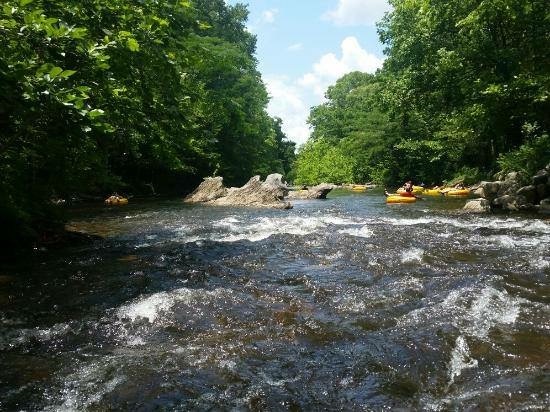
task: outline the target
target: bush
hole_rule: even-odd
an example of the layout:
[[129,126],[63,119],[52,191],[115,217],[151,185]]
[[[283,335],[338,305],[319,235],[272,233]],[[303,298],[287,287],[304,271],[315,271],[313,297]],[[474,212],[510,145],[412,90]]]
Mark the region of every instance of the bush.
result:
[[523,131],[527,138],[526,142],[513,151],[503,154],[498,157],[497,163],[503,174],[511,172],[519,172],[527,176],[532,176],[540,169],[547,165],[550,161],[550,136],[546,133],[541,132],[536,123],[534,124],[524,124]]

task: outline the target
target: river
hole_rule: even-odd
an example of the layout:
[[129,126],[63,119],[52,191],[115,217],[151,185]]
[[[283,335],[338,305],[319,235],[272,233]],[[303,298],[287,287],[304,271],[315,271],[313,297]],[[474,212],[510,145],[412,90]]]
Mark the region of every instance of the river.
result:
[[74,213],[72,225],[105,236],[105,240],[37,254],[36,258],[2,269],[0,276],[0,410],[375,410],[395,408],[430,410],[525,410],[550,409],[550,219],[517,215],[465,215],[459,210],[464,200],[427,199],[411,205],[386,205],[380,193],[355,194],[339,192],[322,201],[297,201],[289,211],[189,206],[178,200],[137,203],[119,208],[85,209]]

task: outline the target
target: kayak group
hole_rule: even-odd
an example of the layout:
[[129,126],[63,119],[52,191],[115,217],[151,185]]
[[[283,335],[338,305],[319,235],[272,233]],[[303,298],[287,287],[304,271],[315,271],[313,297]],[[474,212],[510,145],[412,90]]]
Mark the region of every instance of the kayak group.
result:
[[422,186],[414,186],[411,181],[407,181],[402,187],[398,189],[396,193],[389,193],[384,191],[387,203],[413,203],[420,198],[416,195],[422,194],[432,196],[439,196],[443,195],[451,197],[464,197],[470,195],[470,189],[466,188],[462,184],[458,184],[453,187],[435,187],[431,189],[426,189]]

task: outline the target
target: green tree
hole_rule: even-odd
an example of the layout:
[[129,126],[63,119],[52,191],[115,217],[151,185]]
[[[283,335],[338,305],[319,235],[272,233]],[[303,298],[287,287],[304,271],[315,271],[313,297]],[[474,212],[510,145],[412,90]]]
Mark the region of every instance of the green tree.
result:
[[161,192],[182,192],[191,188],[203,177],[217,171],[225,175],[230,184],[240,184],[257,172],[268,173],[272,167],[284,171],[283,163],[291,160],[291,154],[281,149],[280,127],[266,113],[268,96],[256,67],[254,36],[245,29],[247,10],[243,5],[229,6],[222,0],[109,0],[5,0],[0,9],[0,195],[3,222],[13,237],[32,238],[56,221],[51,212],[50,197],[84,194],[104,195],[114,190],[139,191],[151,183]]

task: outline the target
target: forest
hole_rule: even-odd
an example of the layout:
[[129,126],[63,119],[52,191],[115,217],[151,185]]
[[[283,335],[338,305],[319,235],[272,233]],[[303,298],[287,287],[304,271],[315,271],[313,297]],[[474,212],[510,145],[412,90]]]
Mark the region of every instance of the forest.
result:
[[391,0],[392,9],[378,25],[380,39],[384,45],[386,58],[382,69],[373,75],[356,72],[345,75],[326,91],[326,101],[311,110],[309,121],[313,131],[311,137],[299,152],[294,169],[296,183],[309,184],[322,182],[347,183],[373,182],[394,185],[410,179],[418,183],[433,184],[459,180],[469,183],[491,178],[497,172],[518,171],[530,175],[550,162],[550,10],[545,0],[468,0],[457,2],[434,0]]
[[229,6],[222,0],[6,0],[0,10],[0,221],[4,231],[4,242],[26,244],[63,223],[62,209],[52,203],[58,199],[100,198],[116,191],[135,194],[180,194],[190,190],[206,175],[220,174],[229,185],[239,184],[256,174],[289,173],[296,146],[281,131],[281,120],[267,115],[268,94],[259,74],[255,57],[255,37],[244,29],[248,13],[244,5]]

